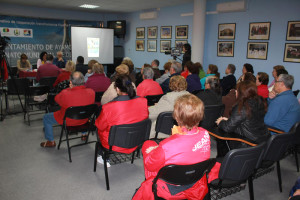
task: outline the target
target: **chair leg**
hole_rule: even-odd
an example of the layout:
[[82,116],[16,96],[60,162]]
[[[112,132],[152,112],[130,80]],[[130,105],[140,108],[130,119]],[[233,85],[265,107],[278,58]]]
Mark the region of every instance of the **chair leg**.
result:
[[95,143],[95,148],[94,161],[94,172],[96,172],[97,162],[98,146],[98,142]]
[[28,121],[29,127],[30,125],[30,116],[29,112],[27,113]]
[[277,161],[277,170],[278,180],[280,192],[282,192],[282,183],[281,174],[280,163],[281,162]]
[[59,151],[60,147],[62,138],[64,130],[64,124],[61,131],[61,133],[59,141],[58,148],[57,148]]
[[133,164],[134,160],[135,153],[137,150],[133,152],[132,155],[131,164]]
[[297,146],[297,144],[294,148],[294,153],[295,159],[297,170],[297,172],[299,172],[299,168],[298,155],[297,148],[298,150]]
[[254,196],[253,183],[252,177],[251,175],[248,179],[249,190],[250,200],[254,200]]
[[105,151],[103,151],[104,168],[105,174],[106,184],[107,190],[110,190],[109,183],[108,173],[107,168],[107,152]]
[[71,149],[69,145],[68,132],[67,130],[66,133],[66,139],[68,151],[69,158],[69,162],[72,162],[71,155]]

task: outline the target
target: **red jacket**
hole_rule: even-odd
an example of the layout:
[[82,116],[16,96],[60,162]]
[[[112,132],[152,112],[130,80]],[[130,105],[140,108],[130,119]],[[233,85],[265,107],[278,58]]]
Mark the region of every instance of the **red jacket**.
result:
[[[147,100],[144,98],[137,98],[131,99],[127,96],[119,96],[112,101],[102,106],[102,110],[99,116],[96,120],[95,124],[98,129],[98,133],[101,143],[105,148],[109,149],[108,139],[111,126],[115,125],[128,124],[135,123],[147,119],[149,114],[147,104]],[[136,148],[127,149],[113,146],[112,150],[123,153],[129,153],[133,152]]]
[[38,68],[37,72],[36,81],[38,82],[41,78],[46,77],[56,77],[61,73],[61,69],[57,67],[57,66],[50,63],[46,63],[42,65]]
[[53,87],[57,86],[60,82],[62,82],[66,80],[69,80],[71,75],[71,72],[67,71],[62,71],[57,78],[54,84],[53,83]]
[[189,74],[189,71],[187,69],[185,72],[184,70],[181,74],[181,76],[182,76],[186,79]]
[[152,80],[153,79],[145,79],[138,85],[137,90],[137,96],[143,97],[145,96],[152,95],[156,95],[163,94],[162,88],[161,87],[157,82]]
[[[72,106],[83,106],[93,104],[95,100],[95,92],[91,89],[87,88],[84,86],[76,86],[76,87],[64,89],[55,97],[55,101],[60,105],[61,109],[58,111],[54,112],[54,117],[57,122],[62,125],[63,123],[63,118],[65,114],[66,109]],[[88,120],[77,120],[67,119],[67,125],[71,126],[72,125],[74,126],[83,124]]]
[[257,86],[257,93],[258,95],[263,97],[264,98],[268,98],[269,94],[268,86],[266,85],[261,85]]
[[91,76],[90,76],[85,84],[86,87],[89,88],[93,89],[96,92],[102,92],[106,91],[108,87],[109,87],[111,83],[109,78],[105,77],[105,75],[103,74],[99,74],[95,73]]

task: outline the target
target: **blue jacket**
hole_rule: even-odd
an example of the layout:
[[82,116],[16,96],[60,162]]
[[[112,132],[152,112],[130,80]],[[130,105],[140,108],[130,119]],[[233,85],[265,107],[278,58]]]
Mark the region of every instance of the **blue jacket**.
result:
[[187,83],[187,91],[191,93],[192,92],[196,90],[200,90],[202,89],[199,76],[197,75],[199,74],[191,74],[189,75],[188,75],[186,79]]
[[170,92],[169,84],[171,76],[172,77],[178,75],[180,75],[180,73],[175,73],[173,74],[161,84],[160,85],[164,93],[165,94],[169,92]]
[[264,119],[266,125],[268,125],[277,128],[286,132],[288,132],[291,128],[296,122],[300,121],[300,107],[299,103],[297,99],[293,93],[292,90],[288,90],[279,94],[274,98],[272,99],[268,99],[268,103],[269,103],[267,112]]

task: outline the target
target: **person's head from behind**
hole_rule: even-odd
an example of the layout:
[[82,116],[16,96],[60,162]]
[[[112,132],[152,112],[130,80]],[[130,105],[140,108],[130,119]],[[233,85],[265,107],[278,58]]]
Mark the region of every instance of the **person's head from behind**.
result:
[[277,70],[276,71],[277,77],[276,76],[275,81],[279,79],[278,78],[281,74],[288,74],[287,70],[283,69],[279,69]]
[[98,63],[98,61],[96,60],[90,60],[88,63],[88,69],[92,70],[93,65],[96,63]]
[[183,76],[179,75],[175,75],[177,76],[174,76],[170,78],[169,87],[171,91],[179,92],[181,91],[185,91],[187,88],[187,84],[186,80]]
[[188,43],[187,43],[183,45],[183,51],[188,53],[191,54],[191,45]]
[[210,76],[206,78],[205,83],[205,89],[209,89],[220,95],[221,93],[220,82],[218,77],[214,76]]
[[92,72],[96,74],[103,74],[104,73],[104,69],[103,65],[99,63],[95,63],[92,67]]
[[199,127],[198,126],[200,122],[203,118],[204,112],[204,104],[199,98],[194,95],[190,94],[179,96],[175,102],[173,116],[174,118],[177,122],[179,126],[184,127],[190,130],[195,127]]
[[180,73],[182,69],[182,67],[181,63],[180,63],[176,61],[172,61],[171,68],[170,69],[170,73],[171,75],[175,73]]
[[136,95],[136,93],[132,84],[132,82],[129,76],[127,75],[121,75],[119,76],[118,76],[114,84],[116,90],[119,96],[120,95],[128,95],[130,99],[134,98]]
[[243,66],[243,70],[242,71],[244,75],[246,72],[250,72],[250,73],[254,74],[253,66],[251,64],[247,63],[246,62]]
[[68,60],[65,66],[65,70],[70,72],[73,73],[74,72],[76,67],[75,68],[75,63],[73,61],[69,60],[69,62]]
[[144,81],[146,79],[153,79],[154,75],[154,72],[152,68],[150,67],[145,67],[143,70],[143,77]]
[[151,67],[156,68],[158,68],[160,63],[159,60],[156,59],[151,62]]
[[47,54],[46,59],[47,62],[51,62],[52,63],[54,58],[53,55],[49,54]]
[[294,77],[292,75],[286,74],[280,74],[278,77],[277,81],[275,81],[274,90],[276,93],[280,93],[288,90],[291,90],[293,86],[294,82]]
[[58,59],[63,57],[63,52],[62,51],[58,51],[56,54],[56,56]]
[[275,81],[278,75],[277,74],[277,70],[284,69],[286,68],[282,65],[277,65],[273,67],[272,76],[274,77]]
[[248,72],[246,72],[243,76],[242,81],[250,81],[254,83],[256,82],[256,78],[252,73]]
[[199,71],[202,71],[203,69],[203,67],[200,62],[197,62],[193,64],[197,67],[198,67]]
[[129,67],[127,65],[123,64],[119,65],[117,68],[116,66],[115,72],[116,70],[116,74],[117,76],[124,75],[129,75]]
[[234,74],[236,70],[236,68],[234,64],[228,64],[228,65],[225,71],[225,74]]
[[39,55],[40,60],[45,62],[46,61],[47,53],[48,52],[41,52],[40,57]]
[[217,77],[221,76],[220,75],[218,71],[218,67],[217,66],[213,64],[209,64],[207,72],[207,74],[213,74]]
[[199,74],[199,68],[196,68],[198,67],[194,65],[193,62],[189,61],[187,61],[184,66],[184,70],[188,70],[191,74]]
[[84,57],[82,56],[78,56],[77,59],[76,63],[79,64],[84,64]]
[[127,65],[129,69],[129,73],[131,73],[134,69],[134,65],[131,59],[125,59],[124,61],[124,58],[121,64],[123,64]]
[[164,64],[164,69],[166,73],[170,71],[171,65],[173,63],[170,62],[168,62]]
[[26,62],[28,58],[26,54],[22,53],[24,54],[21,54],[20,59],[22,63],[25,63]]
[[262,72],[258,72],[256,78],[256,84],[257,86],[262,85],[268,85],[269,79],[269,75],[266,73]]
[[70,89],[71,88],[78,86],[81,86],[85,84],[84,77],[82,73],[77,71],[75,72],[71,75],[70,85]]

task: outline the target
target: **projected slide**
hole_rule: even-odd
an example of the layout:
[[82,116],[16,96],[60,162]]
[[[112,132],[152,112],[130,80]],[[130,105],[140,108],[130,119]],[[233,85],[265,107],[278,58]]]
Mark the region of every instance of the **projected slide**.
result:
[[100,38],[89,38],[88,36],[87,41],[88,57],[99,57],[99,50],[100,42]]

